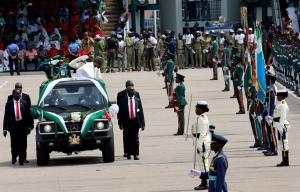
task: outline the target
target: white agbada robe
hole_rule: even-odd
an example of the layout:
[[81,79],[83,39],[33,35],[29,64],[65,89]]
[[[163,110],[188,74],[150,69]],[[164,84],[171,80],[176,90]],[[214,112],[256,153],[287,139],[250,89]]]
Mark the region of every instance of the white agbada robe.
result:
[[94,68],[94,63],[92,62],[88,62],[84,64],[84,65],[77,69],[76,73],[77,75],[77,77],[84,77],[96,79],[103,80],[101,72],[101,70],[95,67]]

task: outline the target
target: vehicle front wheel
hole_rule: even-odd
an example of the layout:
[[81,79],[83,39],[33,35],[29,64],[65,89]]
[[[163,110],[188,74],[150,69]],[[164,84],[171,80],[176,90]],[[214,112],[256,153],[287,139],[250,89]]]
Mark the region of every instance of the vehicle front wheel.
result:
[[106,163],[114,162],[115,158],[114,147],[114,137],[113,137],[107,141],[103,146],[102,149],[103,161]]
[[44,166],[48,165],[49,160],[50,156],[48,151],[42,148],[38,147],[36,147],[36,152],[37,162],[38,166]]

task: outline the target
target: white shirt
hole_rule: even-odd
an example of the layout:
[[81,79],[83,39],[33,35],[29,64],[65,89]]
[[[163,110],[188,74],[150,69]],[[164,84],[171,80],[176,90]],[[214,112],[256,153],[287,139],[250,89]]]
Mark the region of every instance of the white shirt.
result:
[[222,45],[223,47],[225,40],[225,38],[223,37],[221,37],[219,42],[221,46]]
[[244,34],[237,34],[236,36],[235,34],[235,38],[236,42],[240,45],[243,45],[244,44],[244,40],[245,36]]
[[253,44],[255,39],[255,35],[254,34],[250,34],[249,37],[249,43]]
[[183,36],[183,40],[185,40],[185,44],[187,45],[191,45],[192,43],[192,41],[194,38],[193,34],[186,34]]
[[129,118],[131,118],[131,116],[130,111],[131,113],[130,109],[131,111],[130,106],[131,101],[132,99],[133,111],[133,117],[136,118],[135,103],[135,96],[132,96],[131,99],[128,95],[128,104],[129,114]]
[[[21,100],[17,101],[13,99],[14,103],[15,118],[17,122],[18,121],[22,120],[21,108],[20,101]],[[19,109],[19,119],[17,119],[17,111],[16,113],[17,107],[17,103],[18,101]]]

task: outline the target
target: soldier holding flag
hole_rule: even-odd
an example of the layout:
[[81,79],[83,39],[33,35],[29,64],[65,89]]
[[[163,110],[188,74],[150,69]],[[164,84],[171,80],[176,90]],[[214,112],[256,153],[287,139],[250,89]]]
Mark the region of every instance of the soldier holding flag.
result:
[[239,106],[239,111],[235,114],[245,114],[245,112],[243,100],[243,95],[242,91],[243,83],[243,68],[241,62],[241,57],[239,55],[235,55],[233,64],[235,65],[235,69],[233,75],[234,85],[236,93],[234,94],[236,95]]

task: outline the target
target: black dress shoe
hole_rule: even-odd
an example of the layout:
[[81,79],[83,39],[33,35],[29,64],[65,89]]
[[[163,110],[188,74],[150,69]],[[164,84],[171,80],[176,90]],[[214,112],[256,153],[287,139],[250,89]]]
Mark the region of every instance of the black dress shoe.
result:
[[250,148],[258,148],[260,145],[256,143],[254,145],[249,147]]
[[17,161],[16,158],[13,158],[12,160],[12,164],[13,166],[16,162]]
[[258,150],[266,150],[266,147],[262,146],[258,148],[256,149]]
[[30,162],[28,160],[24,160],[24,164],[25,162],[26,164]]
[[228,89],[223,89],[222,92],[228,92],[230,90]]
[[265,156],[277,156],[278,155],[277,152],[269,151],[268,153],[264,153]]
[[194,190],[207,190],[208,188],[208,186],[205,186],[200,184],[199,186],[195,187],[194,186]]
[[134,160],[139,160],[139,156],[135,155],[137,156],[134,156]]
[[166,89],[167,87],[166,86],[161,89]]
[[236,96],[232,96],[229,98],[238,98]]
[[127,155],[127,159],[130,160],[131,158],[131,156],[129,155]]
[[23,160],[22,162],[21,160],[19,163],[20,166],[23,166],[24,164]]
[[166,110],[168,108],[171,108],[170,105],[165,106]]
[[124,152],[123,157],[127,157],[127,154],[125,153]]
[[178,133],[178,132],[172,135],[176,136],[183,135],[183,133]]
[[245,114],[245,111],[241,110],[236,113],[237,114]]

